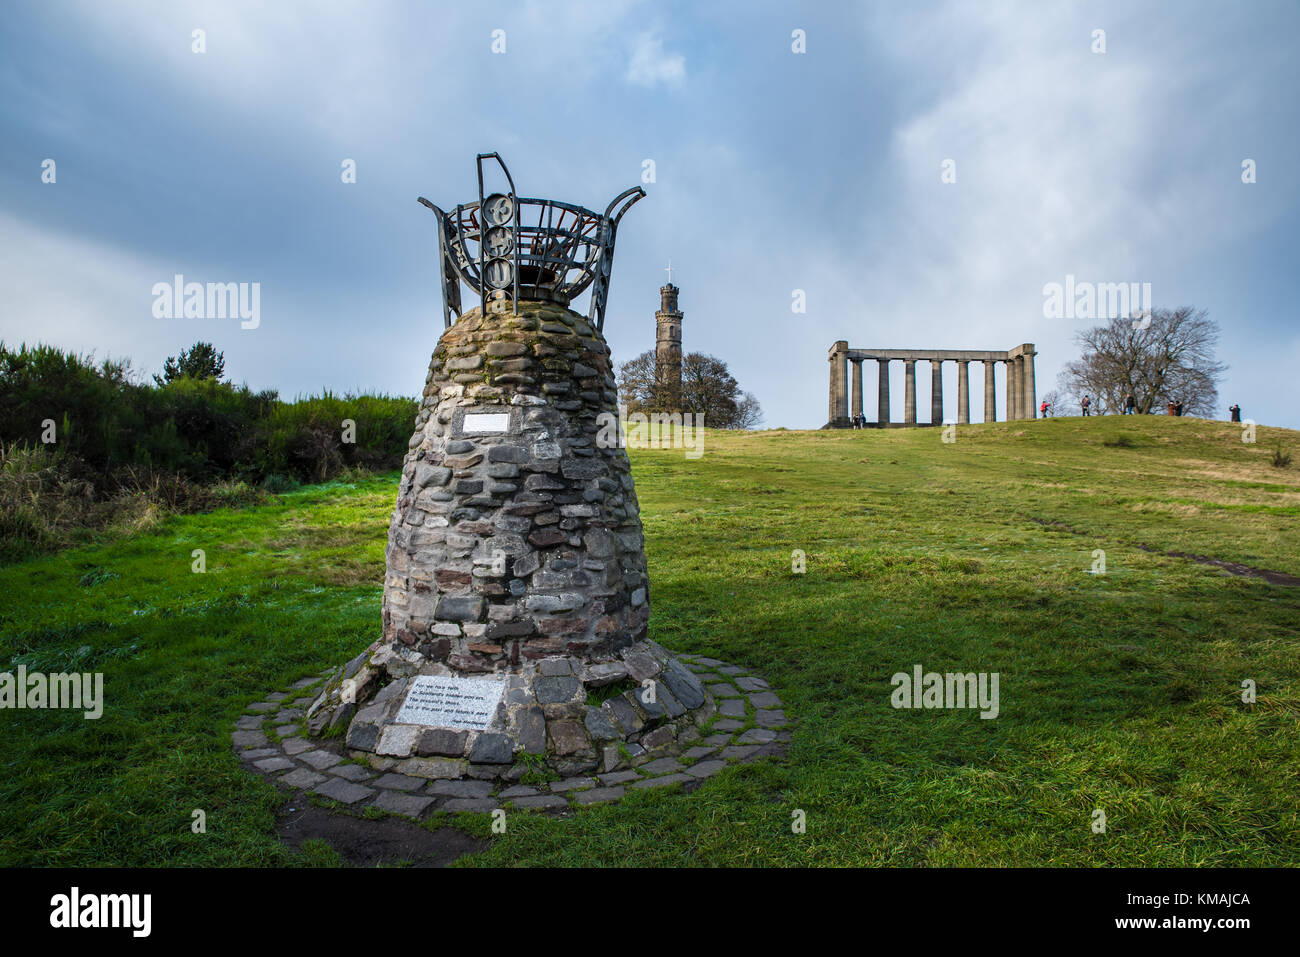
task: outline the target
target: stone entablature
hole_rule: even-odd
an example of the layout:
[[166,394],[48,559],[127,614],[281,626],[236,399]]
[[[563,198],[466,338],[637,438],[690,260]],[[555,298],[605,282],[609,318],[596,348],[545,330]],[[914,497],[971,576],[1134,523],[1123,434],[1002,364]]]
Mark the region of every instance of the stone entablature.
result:
[[[877,418],[868,424],[878,427],[930,425],[943,425],[943,396],[942,363],[950,361],[958,363],[958,424],[969,424],[969,362],[981,362],[984,370],[984,422],[996,421],[995,363],[1006,364],[1006,418],[1024,419],[1037,417],[1034,360],[1036,353],[1033,343],[1025,343],[1005,351],[965,350],[862,349],[849,347],[848,342],[840,340],[828,352],[830,369],[828,422],[823,428],[851,428],[854,420],[863,415],[863,362],[875,360],[878,366]],[[904,362],[905,388],[904,422],[890,422],[889,364],[894,361]],[[915,380],[916,361],[929,362],[932,377],[930,421],[917,422]],[[850,363],[852,367],[852,399],[850,403]]]

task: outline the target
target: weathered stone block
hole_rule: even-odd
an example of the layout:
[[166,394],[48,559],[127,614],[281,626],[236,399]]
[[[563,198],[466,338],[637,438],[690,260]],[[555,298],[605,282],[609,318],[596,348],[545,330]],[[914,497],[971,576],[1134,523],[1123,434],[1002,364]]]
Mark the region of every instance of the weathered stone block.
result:
[[630,700],[631,692],[610,699],[604,703],[603,707],[607,707],[625,735],[638,732],[645,726],[646,722],[643,712]]
[[497,733],[483,733],[478,736],[471,750],[470,759],[472,763],[483,764],[510,764],[513,760],[513,741],[509,736]]
[[360,750],[373,751],[377,745],[380,729],[377,723],[363,723],[358,719],[354,719],[347,732],[345,742],[348,747]]
[[591,739],[583,725],[574,720],[567,720],[550,721],[549,729],[552,745],[555,752],[560,755],[573,755],[591,748]]
[[400,758],[410,756],[414,750],[419,728],[413,725],[391,725],[384,728],[380,734],[375,750],[378,754]]
[[425,729],[420,734],[415,748],[416,754],[422,757],[435,756],[464,757],[467,742],[467,732],[462,730],[438,729]]
[[479,621],[483,616],[484,603],[482,597],[470,595],[463,596],[453,595],[444,595],[438,599],[435,615],[437,619],[445,621],[464,622]]
[[557,676],[553,677],[539,677],[535,682],[534,689],[539,703],[544,704],[563,703],[571,700],[581,691],[581,683],[577,677],[571,676]]
[[600,707],[587,706],[584,722],[585,727],[592,739],[598,741],[619,739],[622,735],[620,731],[613,721],[611,713]]
[[515,731],[518,742],[526,753],[535,755],[544,754],[546,746],[546,723],[543,710],[539,707],[533,706],[519,710],[516,715],[516,727]]

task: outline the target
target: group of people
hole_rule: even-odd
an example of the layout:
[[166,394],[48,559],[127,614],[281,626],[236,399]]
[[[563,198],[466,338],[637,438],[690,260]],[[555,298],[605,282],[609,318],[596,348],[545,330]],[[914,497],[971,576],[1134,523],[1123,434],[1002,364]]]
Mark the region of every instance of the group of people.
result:
[[[1137,414],[1137,402],[1134,394],[1130,392],[1124,397],[1121,407],[1121,414],[1129,415]],[[1184,411],[1184,403],[1179,400],[1170,399],[1167,406],[1167,414],[1174,416],[1182,416]],[[1081,400],[1082,416],[1091,416],[1093,401],[1089,395],[1085,394]],[[1234,404],[1228,408],[1231,422],[1241,422],[1241,412],[1239,404]],[[1047,403],[1043,403],[1044,408],[1050,408]]]
[[864,429],[869,427],[867,417],[863,414],[859,414],[851,417],[852,428],[857,429]]

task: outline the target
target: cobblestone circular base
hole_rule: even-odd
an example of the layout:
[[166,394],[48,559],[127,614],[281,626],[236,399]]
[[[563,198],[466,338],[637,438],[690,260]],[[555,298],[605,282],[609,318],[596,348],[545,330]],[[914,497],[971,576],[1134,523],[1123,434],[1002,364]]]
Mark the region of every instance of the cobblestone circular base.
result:
[[305,714],[329,673],[295,683],[290,690],[267,695],[265,700],[250,705],[237,723],[231,739],[244,765],[288,789],[307,791],[356,809],[370,807],[418,819],[431,811],[486,812],[501,808],[547,811],[617,801],[631,790],[681,785],[689,791],[731,763],[742,763],[782,753],[791,735],[781,702],[765,680],[709,656],[677,655],[704,683],[717,710],[688,742],[674,744],[666,754],[648,753],[633,761],[631,769],[543,782],[509,782],[470,779],[430,780],[394,772],[383,773],[349,758],[342,739],[311,739],[306,736]]

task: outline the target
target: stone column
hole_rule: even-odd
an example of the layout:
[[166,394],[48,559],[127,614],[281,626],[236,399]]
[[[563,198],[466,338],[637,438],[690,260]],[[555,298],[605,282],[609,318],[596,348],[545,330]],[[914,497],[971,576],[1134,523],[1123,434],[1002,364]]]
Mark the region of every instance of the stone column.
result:
[[878,427],[887,429],[890,419],[889,359],[878,359]]
[[1026,365],[1025,358],[1022,354],[1017,356],[1017,398],[1020,419],[1034,418],[1032,409],[1028,408],[1025,396],[1026,374]]
[[905,425],[916,426],[916,406],[915,359],[905,359]]
[[995,361],[987,360],[983,363],[984,371],[984,405],[983,422],[996,422]]
[[943,395],[942,372],[942,360],[936,358],[929,360],[932,374],[931,403],[931,425],[942,425],[943,417]]
[[829,407],[828,428],[842,428],[848,425],[847,362],[848,341],[839,341],[834,344],[828,356],[830,365],[829,386]]
[[1024,372],[1023,388],[1026,417],[1032,419],[1037,417],[1038,405],[1036,398],[1036,392],[1034,362],[1035,353],[1032,344],[1026,344],[1027,351],[1022,354],[1022,360]]
[[851,414],[854,424],[863,413],[863,380],[862,359],[851,359],[852,369],[852,377],[851,381],[852,387]]
[[970,420],[969,397],[969,385],[968,360],[959,360],[958,365],[958,424],[969,424]]
[[1005,385],[1006,399],[1006,420],[1011,421],[1019,418],[1019,387],[1017,379],[1017,359],[1009,355],[1006,361],[1006,381]]
[[1027,418],[1027,411],[1024,406],[1024,367],[1023,356],[1017,355],[1014,360],[1015,372],[1015,390],[1016,420]]

